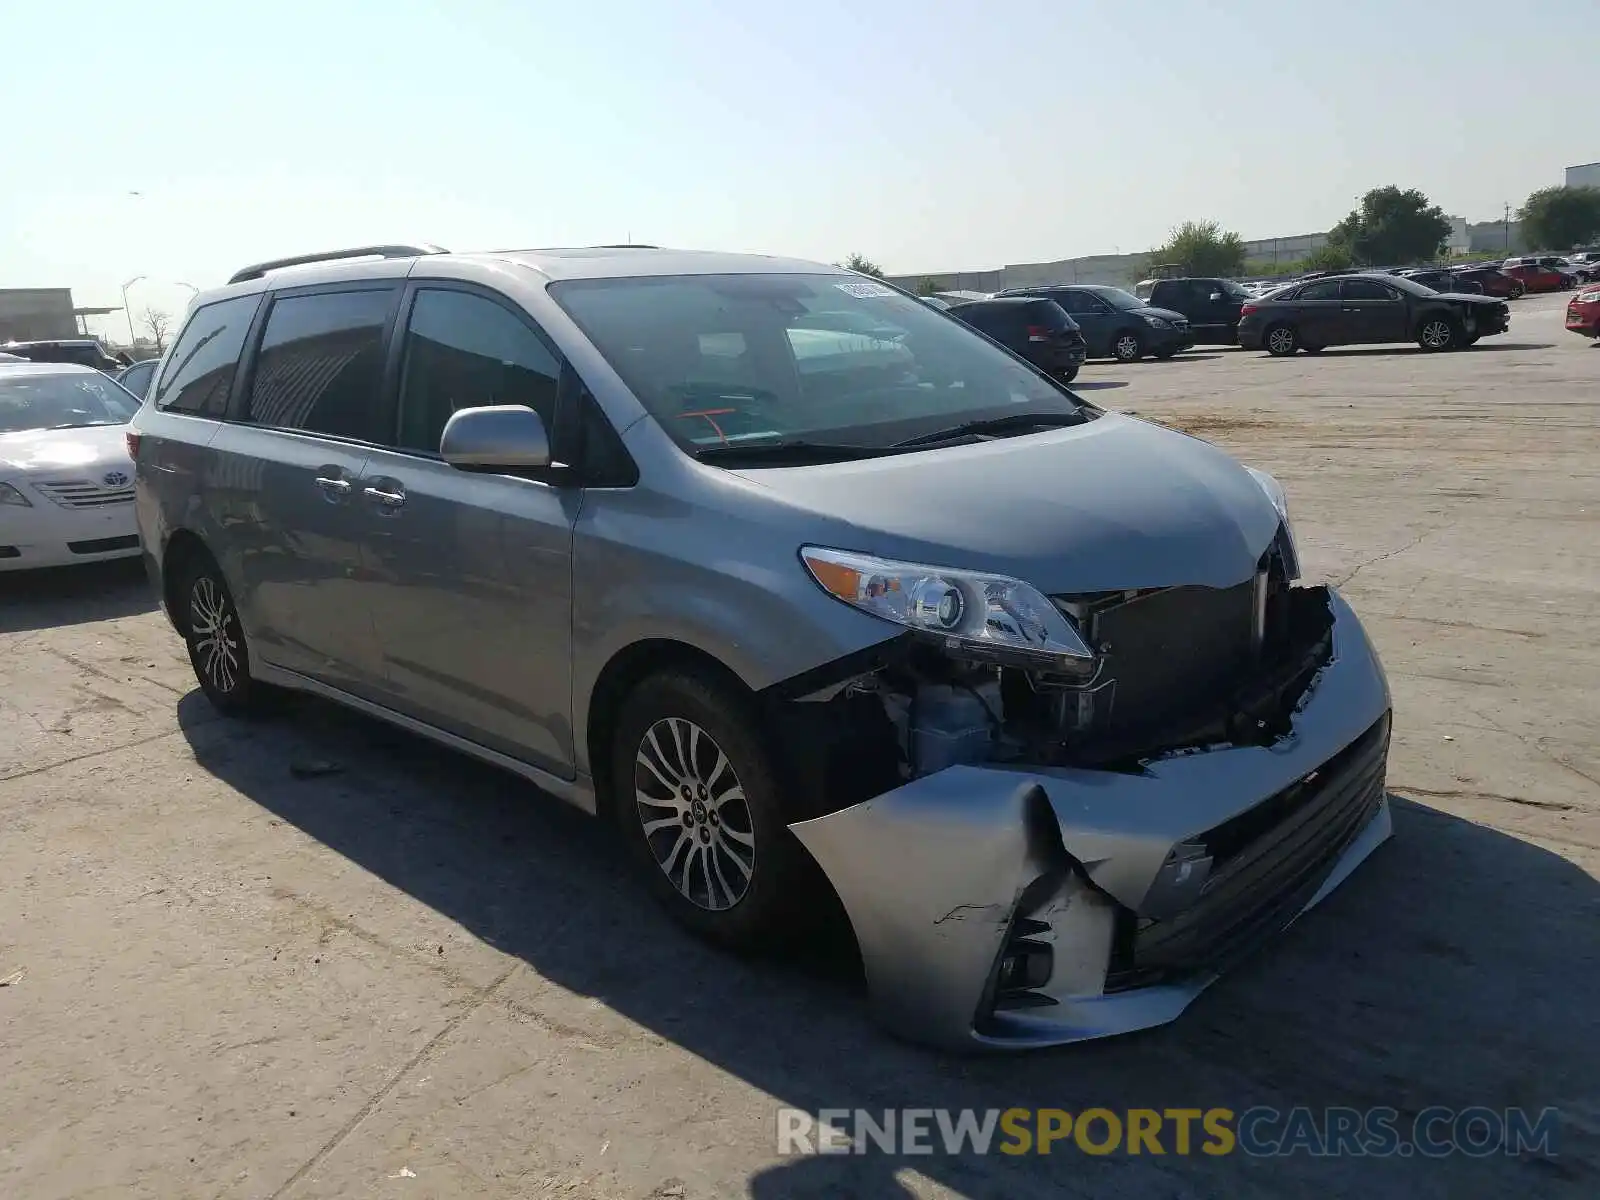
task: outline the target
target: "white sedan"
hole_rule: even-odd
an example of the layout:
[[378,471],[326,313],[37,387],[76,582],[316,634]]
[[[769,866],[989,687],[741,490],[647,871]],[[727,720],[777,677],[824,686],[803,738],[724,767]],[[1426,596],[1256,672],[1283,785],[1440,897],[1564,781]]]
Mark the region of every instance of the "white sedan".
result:
[[134,518],[133,464],[125,442],[126,426],[138,407],[138,400],[103,374],[90,368],[64,364],[0,363],[0,571],[62,565],[139,555],[141,549]]

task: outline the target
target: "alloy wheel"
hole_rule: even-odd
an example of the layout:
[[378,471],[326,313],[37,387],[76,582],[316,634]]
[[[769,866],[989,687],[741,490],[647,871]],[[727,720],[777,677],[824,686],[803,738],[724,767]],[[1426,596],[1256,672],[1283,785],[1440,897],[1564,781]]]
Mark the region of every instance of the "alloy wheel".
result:
[[1115,357],[1123,361],[1130,361],[1139,356],[1139,343],[1137,338],[1130,334],[1118,338],[1114,346]]
[[1269,350],[1275,354],[1286,355],[1293,351],[1295,343],[1295,338],[1292,330],[1280,327],[1271,331],[1268,338]]
[[219,693],[232,693],[238,685],[241,676],[239,628],[236,615],[225,593],[209,575],[200,575],[191,588],[189,622],[195,655],[206,678]]
[[683,897],[707,911],[724,911],[736,905],[748,892],[756,861],[756,841],[748,801],[730,760],[710,734],[689,719],[671,717],[658,720],[644,733],[635,756],[635,798],[645,840],[659,868]]
[[1439,319],[1429,320],[1424,324],[1420,333],[1420,338],[1425,347],[1432,349],[1441,349],[1447,347],[1452,339],[1452,331],[1450,326],[1446,321]]

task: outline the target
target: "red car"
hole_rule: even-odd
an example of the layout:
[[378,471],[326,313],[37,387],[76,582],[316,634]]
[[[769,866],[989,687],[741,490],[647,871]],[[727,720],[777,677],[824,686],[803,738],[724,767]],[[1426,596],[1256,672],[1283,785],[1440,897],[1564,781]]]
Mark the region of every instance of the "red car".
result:
[[1482,286],[1484,294],[1500,298],[1509,299],[1519,298],[1526,292],[1526,285],[1520,280],[1512,277],[1499,268],[1487,267],[1454,268],[1451,273],[1461,280],[1475,282]]
[[1547,266],[1528,260],[1508,260],[1507,264],[1499,268],[1503,273],[1523,282],[1528,293],[1558,291],[1572,286],[1571,278]]
[[1581,292],[1570,300],[1567,307],[1565,325],[1568,330],[1592,338],[1600,337],[1600,288],[1591,288]]

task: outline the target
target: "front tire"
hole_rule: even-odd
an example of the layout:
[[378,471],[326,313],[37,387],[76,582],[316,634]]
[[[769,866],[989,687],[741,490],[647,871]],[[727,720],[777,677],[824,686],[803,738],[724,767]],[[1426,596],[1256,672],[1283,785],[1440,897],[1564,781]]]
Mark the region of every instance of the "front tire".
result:
[[233,598],[218,566],[208,555],[196,553],[186,565],[179,594],[183,599],[185,640],[191,664],[201,688],[212,705],[224,715],[238,717],[255,715],[264,708],[268,690],[250,675],[248,646]]
[[1292,356],[1298,348],[1298,336],[1296,331],[1291,325],[1277,325],[1267,331],[1264,340],[1267,351],[1271,356],[1284,357]]
[[1439,352],[1457,348],[1461,343],[1461,335],[1451,320],[1442,316],[1431,316],[1424,319],[1418,327],[1417,340],[1423,350],[1429,352]]
[[612,748],[613,808],[621,833],[647,887],[678,922],[703,939],[741,953],[765,950],[781,945],[809,890],[804,852],[789,831],[783,816],[782,788],[766,738],[746,718],[753,706],[731,689],[699,673],[673,670],[645,678],[623,706]]
[[1142,339],[1136,331],[1124,330],[1114,335],[1111,345],[1112,356],[1119,362],[1132,363],[1141,360],[1145,353]]

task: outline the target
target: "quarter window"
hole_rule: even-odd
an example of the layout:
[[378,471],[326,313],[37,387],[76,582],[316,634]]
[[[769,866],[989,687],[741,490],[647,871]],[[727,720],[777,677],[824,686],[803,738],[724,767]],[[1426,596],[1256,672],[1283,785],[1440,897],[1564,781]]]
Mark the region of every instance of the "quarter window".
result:
[[385,420],[379,404],[384,328],[394,300],[395,288],[285,296],[274,300],[256,361],[246,419],[255,423],[365,441],[388,441],[393,419]]
[[416,294],[406,335],[402,383],[399,447],[437,454],[442,432],[451,415],[458,409],[494,405],[522,405],[537,411],[548,431],[553,429],[561,362],[526,322],[501,304],[481,296],[456,290],[422,289]]
[[168,356],[167,364],[152,397],[155,406],[163,410],[219,418],[225,414],[236,365],[248,330],[260,302],[260,295],[247,295],[209,304],[195,310]]

